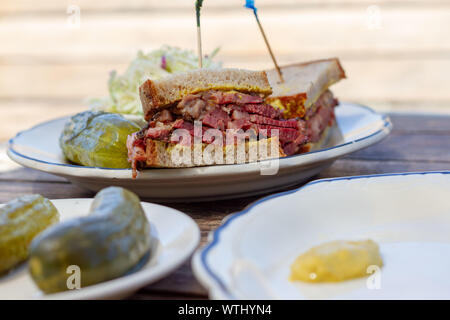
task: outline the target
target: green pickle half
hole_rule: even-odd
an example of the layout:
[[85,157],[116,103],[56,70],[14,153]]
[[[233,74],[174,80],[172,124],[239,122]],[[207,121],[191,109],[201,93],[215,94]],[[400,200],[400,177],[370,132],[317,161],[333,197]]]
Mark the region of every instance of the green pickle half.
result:
[[28,257],[28,246],[36,235],[51,225],[59,221],[59,213],[52,203],[47,199],[37,194],[32,194],[20,197],[9,202],[4,206],[0,208],[0,274],[4,273]]
[[46,293],[52,293],[72,289],[70,285],[71,267],[79,270],[79,279],[80,287],[84,287],[119,277],[136,269],[136,267],[145,263],[150,251],[150,225],[142,208],[139,199],[134,193],[119,187],[108,187],[97,194],[93,202],[89,215],[63,222],[45,231],[31,243],[30,249],[29,270],[33,279],[40,289]]
[[78,164],[85,166],[111,168],[129,168],[130,165],[127,159],[127,148],[126,143],[128,135],[141,130],[139,126],[118,114],[108,113],[100,111],[86,111],[75,115],[65,124],[63,131],[60,137],[60,145],[66,158],[72,162]]

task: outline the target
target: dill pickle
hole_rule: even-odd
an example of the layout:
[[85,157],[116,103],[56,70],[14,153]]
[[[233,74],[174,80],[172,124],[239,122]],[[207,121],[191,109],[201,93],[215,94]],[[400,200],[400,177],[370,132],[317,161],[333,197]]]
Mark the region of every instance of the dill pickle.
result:
[[59,215],[57,210],[49,200],[37,194],[33,194],[20,197],[9,202],[4,206],[0,208],[0,274],[5,272],[24,260],[28,257],[28,248],[30,243],[37,234],[59,220]]
[[74,265],[79,267],[81,288],[119,277],[134,269],[138,265],[147,257],[150,250],[150,225],[143,210],[139,199],[134,193],[119,187],[108,187],[97,194],[92,204],[89,215],[63,222],[45,231],[31,243],[30,249],[29,270],[33,279],[40,289],[46,293],[52,293],[67,290],[68,267]]
[[100,111],[85,111],[71,117],[65,125],[59,141],[62,150],[66,158],[74,163],[86,166],[112,168],[129,168],[130,165],[127,159],[128,153],[126,145],[127,137],[142,128],[118,114],[108,113]]

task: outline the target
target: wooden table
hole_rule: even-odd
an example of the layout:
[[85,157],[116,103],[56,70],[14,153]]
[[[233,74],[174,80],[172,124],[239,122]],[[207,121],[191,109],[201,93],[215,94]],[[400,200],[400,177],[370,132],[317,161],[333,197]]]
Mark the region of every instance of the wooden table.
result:
[[[392,134],[383,141],[362,151],[357,152],[337,161],[328,169],[313,179],[344,176],[417,171],[441,171],[450,169],[450,116],[397,114],[390,114],[394,127]],[[8,160],[3,159],[0,168],[0,202],[5,202],[24,193],[39,193],[51,199],[64,198],[92,197],[93,193],[81,189],[61,178],[29,169],[17,167],[13,169],[4,170]],[[156,283],[142,289],[130,298],[135,299],[202,299],[207,298],[207,291],[195,280],[190,267],[189,261],[170,276]],[[202,235],[201,245],[205,243],[207,234],[219,226],[223,218],[229,214],[240,210],[262,196],[255,196],[240,199],[199,203],[192,203],[164,204],[189,214],[199,224]]]

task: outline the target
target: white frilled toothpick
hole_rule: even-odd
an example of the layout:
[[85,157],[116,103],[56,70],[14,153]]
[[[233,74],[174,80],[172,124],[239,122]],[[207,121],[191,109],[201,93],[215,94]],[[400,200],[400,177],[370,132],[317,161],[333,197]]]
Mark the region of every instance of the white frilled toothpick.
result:
[[254,0],[246,0],[244,7],[249,8],[247,9],[252,9],[258,25],[264,40],[274,64],[277,72],[279,76],[281,82],[285,82],[284,81],[281,70],[277,63],[274,55],[271,48],[266,36],[263,28],[258,17],[257,10],[257,9],[254,4]]

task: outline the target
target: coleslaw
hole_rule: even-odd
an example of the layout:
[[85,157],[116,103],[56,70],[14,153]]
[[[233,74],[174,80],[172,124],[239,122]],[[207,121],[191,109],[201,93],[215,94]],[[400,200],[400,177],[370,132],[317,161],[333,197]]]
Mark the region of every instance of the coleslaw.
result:
[[[137,52],[137,57],[131,62],[124,74],[118,75],[116,71],[111,71],[108,83],[109,96],[104,98],[98,98],[92,99],[88,102],[91,109],[123,114],[136,115],[142,115],[141,105],[139,95],[139,86],[148,79],[157,80],[169,76],[174,73],[184,72],[190,70],[198,68],[198,56],[192,51],[164,45],[159,49],[151,51],[145,55],[142,51]],[[213,69],[222,67],[221,62],[214,62],[213,59],[219,50],[217,47],[211,54],[204,57],[203,62],[203,68]]]

